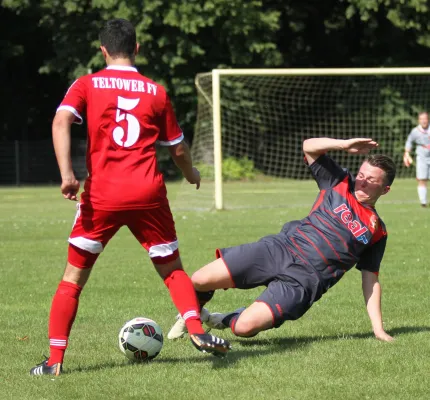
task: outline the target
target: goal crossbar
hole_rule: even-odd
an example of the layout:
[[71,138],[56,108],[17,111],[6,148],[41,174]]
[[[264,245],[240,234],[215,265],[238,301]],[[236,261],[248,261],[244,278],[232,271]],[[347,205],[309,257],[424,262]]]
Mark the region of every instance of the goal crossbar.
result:
[[430,67],[396,67],[388,68],[380,67],[378,68],[302,68],[280,69],[216,69],[212,70],[212,75],[222,75],[226,76],[245,75],[258,75],[262,76],[279,75],[310,76],[332,76],[336,75],[341,76],[356,75],[403,75],[407,74],[412,75],[423,75],[430,74]]

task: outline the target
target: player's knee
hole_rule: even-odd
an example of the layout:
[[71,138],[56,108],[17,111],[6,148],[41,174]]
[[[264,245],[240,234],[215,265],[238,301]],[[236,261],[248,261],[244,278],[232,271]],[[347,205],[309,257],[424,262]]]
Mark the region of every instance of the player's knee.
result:
[[92,268],[82,268],[76,267],[69,262],[67,262],[65,271],[64,272],[62,280],[66,282],[72,283],[78,285],[82,288],[84,287],[89,278]]
[[209,284],[209,278],[206,274],[199,270],[194,273],[191,278],[194,288],[199,291],[205,291],[207,287]]
[[237,336],[246,337],[250,337],[254,336],[260,332],[260,329],[257,323],[252,320],[248,319],[239,318],[235,324],[232,330],[235,335]]

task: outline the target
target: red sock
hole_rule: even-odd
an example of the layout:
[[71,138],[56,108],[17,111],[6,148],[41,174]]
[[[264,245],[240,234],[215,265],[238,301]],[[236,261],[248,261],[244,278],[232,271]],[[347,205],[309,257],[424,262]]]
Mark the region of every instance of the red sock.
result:
[[229,325],[233,334],[235,334],[237,336],[235,331],[235,327],[238,317],[239,319],[240,314],[235,316],[230,320]]
[[182,270],[175,270],[163,280],[168,288],[173,302],[185,321],[189,334],[200,334],[204,332],[200,318],[200,308],[192,282],[188,275]]
[[53,298],[49,321],[50,356],[47,365],[50,366],[56,363],[62,363],[64,358],[64,354],[68,344],[69,334],[77,312],[79,299],[82,288],[76,284],[64,281],[61,281]]

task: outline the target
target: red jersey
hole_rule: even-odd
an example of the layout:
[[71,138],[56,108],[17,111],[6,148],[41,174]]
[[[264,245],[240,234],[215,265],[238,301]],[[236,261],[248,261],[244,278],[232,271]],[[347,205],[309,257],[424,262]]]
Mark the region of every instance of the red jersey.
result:
[[57,111],[66,109],[74,114],[76,123],[82,123],[82,114],[86,114],[88,127],[87,162],[88,176],[85,183],[85,189],[82,195],[82,202],[89,203],[96,209],[111,211],[130,209],[144,209],[157,207],[167,202],[166,189],[163,178],[157,166],[155,143],[166,146],[177,144],[183,140],[183,134],[178,124],[169,98],[164,88],[137,72],[136,68],[127,66],[109,66],[102,71],[81,77],[73,83]]

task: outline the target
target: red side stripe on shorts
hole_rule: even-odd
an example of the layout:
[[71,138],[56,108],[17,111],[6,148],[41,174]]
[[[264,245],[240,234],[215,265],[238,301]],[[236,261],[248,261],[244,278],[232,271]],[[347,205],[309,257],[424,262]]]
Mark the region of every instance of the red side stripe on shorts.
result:
[[217,249],[216,250],[216,257],[217,259],[221,259],[226,267],[226,268],[228,272],[233,286],[231,287],[235,288],[236,286],[231,272],[227,264],[224,259],[222,254],[219,248]]

